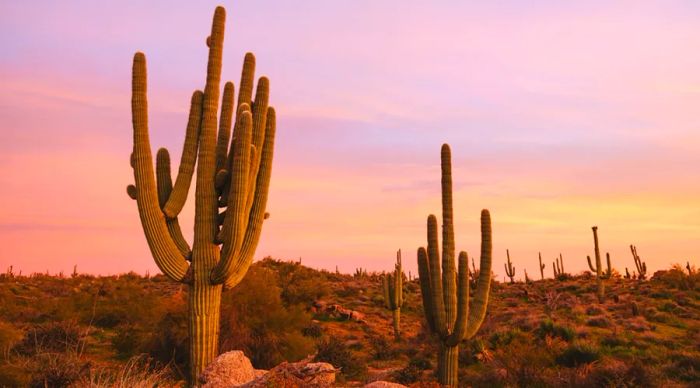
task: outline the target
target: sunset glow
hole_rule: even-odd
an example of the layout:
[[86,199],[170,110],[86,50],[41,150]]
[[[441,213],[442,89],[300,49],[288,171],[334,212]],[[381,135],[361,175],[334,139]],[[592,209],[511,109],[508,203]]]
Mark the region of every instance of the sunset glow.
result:
[[[494,268],[500,280],[508,248],[521,279],[523,267],[538,278],[537,255],[541,251],[550,277],[552,260],[561,252],[569,273],[583,271],[594,246],[590,226],[598,225],[602,252],[610,252],[616,270],[635,267],[628,246],[634,243],[652,272],[675,263],[700,263],[696,254],[700,245],[700,49],[700,4],[685,2],[585,2],[585,6],[554,2],[489,5],[421,1],[275,2],[268,1],[180,2],[74,2],[67,3],[7,2],[0,4],[0,217],[0,270],[13,264],[18,272],[70,272],[75,264],[81,273],[157,272],[143,236],[135,203],[126,196],[125,187],[134,181],[129,161],[132,144],[130,102],[131,62],[134,51],[143,51],[148,59],[151,147],[167,147],[178,164],[192,91],[203,87],[207,36],[213,8],[221,2],[228,10],[223,75],[237,85],[244,53],[256,52],[258,74],[271,78],[271,103],[277,110],[277,137],[268,212],[256,258],[302,259],[304,265],[351,273],[358,267],[381,271],[392,269],[396,249],[404,250],[404,270],[416,273],[415,249],[426,244],[425,222],[429,213],[440,215],[440,144],[452,145],[457,249],[478,255],[480,209],[490,209],[494,227]],[[193,228],[192,191],[180,221],[188,238]]]

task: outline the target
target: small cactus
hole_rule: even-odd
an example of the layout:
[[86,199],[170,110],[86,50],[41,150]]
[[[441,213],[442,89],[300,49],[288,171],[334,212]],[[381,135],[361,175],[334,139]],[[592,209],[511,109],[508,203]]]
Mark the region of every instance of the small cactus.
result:
[[637,250],[636,246],[632,245],[630,245],[630,247],[637,270],[637,279],[640,280],[645,280],[647,271],[646,263],[642,261],[638,254],[637,255]]
[[455,252],[452,199],[451,157],[449,145],[443,144],[441,152],[442,182],[442,216],[443,228],[442,263],[440,260],[437,219],[434,215],[430,215],[427,220],[428,240],[427,248],[419,247],[417,256],[422,299],[425,315],[430,329],[440,340],[437,375],[440,384],[452,387],[457,387],[458,355],[458,345],[462,340],[473,337],[481,325],[485,316],[489,298],[491,279],[491,223],[489,211],[485,209],[481,211],[481,259],[478,286],[473,294],[474,299],[470,306],[469,274],[468,257],[466,252],[459,252],[459,272],[455,272]]
[[625,267],[625,274],[624,278],[626,279],[630,279],[632,278],[629,272],[627,267]]
[[510,279],[510,283],[513,284],[514,282],[515,271],[515,267],[511,265],[513,264],[512,263],[510,259],[509,251],[507,248],[507,263],[504,264],[504,266],[506,274]]
[[78,277],[77,266],[78,265],[74,265],[73,271],[71,275],[72,278],[74,278]]
[[542,252],[538,253],[539,259],[539,267],[541,274],[541,280],[544,280],[544,271],[545,265],[546,264],[542,263],[542,258],[541,253]]
[[528,276],[527,271],[528,270],[524,269],[524,273],[525,283],[528,284],[531,282]]
[[590,256],[587,256],[588,265],[592,272],[596,273],[597,292],[596,294],[600,304],[604,302],[605,295],[604,280],[611,278],[612,272],[610,262],[610,257],[609,253],[606,253],[607,261],[607,270],[603,271],[602,268],[597,231],[598,227],[593,225],[592,229],[594,237],[594,250],[596,261],[595,268],[593,265]]
[[383,289],[384,295],[385,307],[392,311],[393,319],[394,333],[396,340],[400,340],[400,310],[403,304],[403,275],[401,263],[401,251],[398,249],[394,273],[382,276]]
[[693,275],[693,272],[690,264],[689,261],[687,261],[686,268],[688,272],[688,275],[691,276]]

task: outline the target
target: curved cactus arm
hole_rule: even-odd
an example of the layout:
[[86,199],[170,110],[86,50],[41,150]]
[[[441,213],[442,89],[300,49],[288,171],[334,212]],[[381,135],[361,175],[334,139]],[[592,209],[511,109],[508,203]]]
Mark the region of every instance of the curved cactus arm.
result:
[[588,255],[587,257],[588,265],[592,273],[593,272],[597,272],[597,268],[594,267],[591,260],[591,257]]
[[238,284],[245,274],[252,261],[262,230],[262,225],[265,218],[273,158],[276,127],[276,114],[273,107],[269,107],[267,114],[265,137],[261,153],[261,159],[260,166],[256,181],[254,200],[248,216],[247,225],[241,248],[238,254],[233,267],[228,273],[229,276],[222,280],[227,288],[231,288]]
[[432,296],[431,281],[432,277],[430,273],[429,261],[426,249],[422,247],[419,247],[417,253],[417,257],[419,276],[419,280],[421,291],[421,295],[424,308],[424,314],[431,332],[436,332],[436,328],[434,316],[433,314],[434,310],[432,306]]
[[165,217],[159,206],[153,168],[148,129],[147,84],[146,61],[144,54],[139,52],[135,54],[133,61],[132,80],[132,120],[134,132],[134,147],[132,155],[132,163],[134,167],[135,187],[135,195],[141,221],[148,244],[155,261],[160,270],[169,277],[180,282],[186,275],[189,265],[170,236],[166,223]]
[[[162,208],[167,202],[172,190],[172,183],[169,152],[164,147],[158,150],[156,158],[156,176],[159,204]],[[166,222],[169,233],[175,243],[183,256],[187,258],[191,257],[191,249],[184,237],[181,230],[177,217],[170,219],[166,218]]]
[[457,314],[454,328],[451,334],[445,339],[445,344],[449,347],[458,345],[465,337],[469,312],[469,278],[468,257],[466,252],[461,251],[458,258],[459,264],[459,268],[457,288],[458,288],[457,303]]
[[443,337],[447,334],[447,330],[445,309],[445,305],[443,295],[443,287],[440,264],[440,256],[438,247],[437,224],[437,220],[434,215],[430,215],[427,222],[428,238],[428,249],[427,253],[430,277],[431,297],[431,301],[432,313],[435,325],[436,333]]
[[245,103],[250,105],[252,102],[252,95],[256,62],[254,54],[250,52],[245,54],[244,61],[242,68],[241,78],[239,86],[239,94],[237,104],[239,106]]
[[492,234],[490,212],[484,208],[481,213],[481,247],[480,270],[477,288],[474,295],[474,299],[470,309],[467,328],[464,338],[468,339],[474,336],[483,321],[485,317],[490,293],[491,279],[492,251]]
[[216,169],[217,173],[225,168],[228,158],[228,147],[229,139],[231,135],[234,99],[234,86],[232,82],[227,82],[224,87],[222,99],[216,150]]
[[232,176],[236,177],[229,188],[229,201],[221,234],[221,240],[223,244],[221,259],[212,272],[211,279],[216,284],[222,283],[229,275],[234,263],[234,259],[242,246],[248,215],[245,211],[248,188],[247,172],[250,161],[250,152],[252,129],[252,117],[249,111],[245,111],[240,117],[238,126],[240,130],[236,135],[233,152],[234,153],[233,164],[230,168]]
[[190,111],[186,130],[186,134],[177,177],[171,193],[166,204],[162,206],[164,214],[169,218],[175,218],[181,211],[185,203],[190,187],[195,167],[198,148],[199,136],[202,114],[203,92],[196,89],[191,98]]

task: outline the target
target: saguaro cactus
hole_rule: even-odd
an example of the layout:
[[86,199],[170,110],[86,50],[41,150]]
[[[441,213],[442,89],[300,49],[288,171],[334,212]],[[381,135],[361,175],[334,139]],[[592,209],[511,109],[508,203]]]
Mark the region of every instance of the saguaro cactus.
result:
[[509,254],[509,250],[507,248],[507,263],[504,263],[504,266],[506,274],[510,279],[510,283],[513,284],[514,282],[515,271],[515,267],[513,266],[512,265]]
[[555,263],[554,261],[552,267],[553,265],[554,278],[557,279],[561,278],[561,277],[565,276],[563,260],[563,256],[560,252],[560,256],[557,258],[555,258]]
[[596,262],[595,268],[593,265],[590,256],[587,256],[587,260],[590,270],[596,274],[597,292],[596,293],[599,303],[603,303],[605,298],[605,289],[604,280],[611,277],[612,273],[609,253],[606,253],[607,261],[607,270],[603,271],[602,269],[597,230],[598,226],[593,226],[592,228],[594,239],[594,251]]
[[401,262],[401,250],[398,250],[395,266],[394,274],[388,274],[382,277],[383,288],[385,304],[386,309],[392,310],[395,339],[400,340],[400,310],[403,304],[403,276]]
[[[133,61],[132,96],[132,114],[134,142],[131,164],[134,170],[135,184],[128,186],[127,192],[137,203],[141,221],[148,245],[158,267],[169,278],[189,285],[189,315],[190,377],[194,385],[202,370],[217,354],[221,293],[223,287],[232,288],[243,278],[251,263],[261,233],[269,187],[275,135],[275,110],[268,106],[269,83],[266,77],[259,78],[255,99],[251,102],[254,79],[255,57],[246,53],[236,109],[233,104],[233,84],[227,83],[224,90],[217,134],[217,120],[225,21],[225,9],[217,6],[213,19],[211,34],[207,39],[209,54],[205,89],[193,93],[182,156],[176,181],[171,183],[169,151],[161,148],[157,153],[155,179],[149,138],[146,84],[146,61],[144,53],[136,52]],[[195,198],[194,242],[191,248],[183,238],[177,218],[185,202],[196,162],[197,166]],[[234,110],[236,114],[233,136],[229,134]]]
[[453,219],[451,163],[450,146],[444,144],[441,151],[442,183],[442,215],[443,219],[442,272],[440,266],[437,219],[433,214],[427,218],[427,248],[422,247],[418,249],[417,256],[422,299],[426,318],[430,329],[438,338],[440,342],[438,358],[438,376],[440,384],[457,387],[458,353],[458,345],[462,340],[473,337],[481,325],[485,316],[489,297],[491,278],[491,256],[492,250],[490,213],[485,208],[481,213],[481,257],[478,283],[473,302],[470,307],[469,274],[468,257],[466,252],[459,252],[459,273],[455,273],[455,249]]
[[544,272],[545,264],[542,263],[542,259],[541,252],[538,253],[539,259],[539,267],[541,274],[541,280],[544,280]]
[[637,270],[637,275],[638,273],[637,279],[640,280],[645,280],[647,271],[646,263],[642,261],[637,252],[636,246],[632,245],[630,245],[630,247]]

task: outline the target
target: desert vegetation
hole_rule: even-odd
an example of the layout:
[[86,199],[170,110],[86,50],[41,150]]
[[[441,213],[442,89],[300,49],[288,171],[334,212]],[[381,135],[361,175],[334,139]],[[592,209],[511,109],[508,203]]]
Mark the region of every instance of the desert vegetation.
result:
[[[488,309],[481,327],[471,339],[460,341],[457,372],[460,386],[490,387],[497,386],[697,386],[700,378],[700,273],[691,266],[691,274],[680,264],[656,273],[644,282],[613,275],[607,282],[605,303],[598,303],[595,278],[586,272],[561,280],[549,278],[529,283],[492,283]],[[120,386],[183,386],[188,373],[188,326],[187,286],[170,281],[164,274],[148,277],[132,273],[102,278],[83,274],[74,277],[40,274],[24,275],[0,274],[0,386],[16,387],[105,386],[131,381]],[[295,262],[266,259],[252,264],[246,277],[232,291],[222,294],[220,352],[241,348],[257,368],[268,368],[283,361],[297,361],[311,354],[340,368],[337,385],[351,385],[380,379],[416,386],[431,386],[438,363],[439,345],[425,320],[419,281],[405,282],[401,324],[402,341],[395,341],[392,314],[385,307],[381,274],[370,272],[363,278],[308,268]],[[335,305],[364,314],[361,321],[346,318],[328,307]]]

